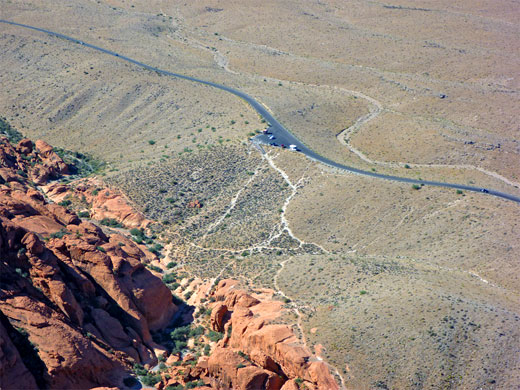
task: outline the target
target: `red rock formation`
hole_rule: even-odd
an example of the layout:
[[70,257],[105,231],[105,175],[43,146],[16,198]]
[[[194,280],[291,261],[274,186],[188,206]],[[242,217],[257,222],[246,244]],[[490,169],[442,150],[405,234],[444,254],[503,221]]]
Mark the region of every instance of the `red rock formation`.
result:
[[219,332],[223,332],[224,330],[224,319],[227,313],[228,313],[228,309],[226,305],[222,303],[218,303],[213,309],[211,313],[210,321],[210,325],[212,329],[217,331]]
[[211,379],[211,384],[213,388],[222,389],[231,389],[233,388],[247,390],[261,389],[270,390],[279,390],[282,386],[284,381],[280,376],[275,373],[253,365],[247,360],[239,355],[231,349],[218,347],[212,353],[207,363],[208,367],[208,373]]
[[0,389],[12,389],[16,388],[21,390],[38,388],[37,387],[36,381],[23,362],[19,352],[12,342],[5,328],[0,321]]
[[[15,147],[0,139],[0,276],[0,319],[10,327],[11,333],[0,325],[0,388],[35,388],[39,384],[53,388],[87,388],[110,385],[122,386],[122,377],[128,374],[132,357],[136,362],[153,363],[157,362],[154,351],[158,346],[153,343],[149,331],[161,328],[170,320],[176,309],[169,289],[143,265],[142,260],[146,257],[142,250],[132,241],[118,234],[107,235],[96,225],[82,221],[73,213],[61,206],[47,203],[41,193],[31,186],[30,179],[40,183],[50,175],[66,172],[66,166],[45,142],[36,142],[36,151],[27,139]],[[26,360],[30,362],[30,367],[25,365]]]
[[[36,149],[39,153],[44,165],[51,169],[52,172],[58,172],[64,174],[68,173],[68,167],[60,157],[56,154],[51,146],[44,141],[38,139],[35,144]],[[28,141],[26,140],[22,140],[21,142]]]
[[97,220],[110,219],[114,219],[121,223],[128,228],[146,228],[152,221],[147,219],[131,205],[127,198],[119,191],[112,188],[108,188],[100,179],[89,178],[80,180],[70,185],[65,185],[58,183],[51,183],[43,188],[47,196],[55,202],[59,202],[67,198],[74,198],[82,201],[88,209],[91,218]]
[[[236,288],[237,282],[233,280],[222,280],[213,295],[219,301],[214,306],[215,313],[212,312],[211,325],[214,330],[231,329],[231,335],[219,342],[219,346],[229,348],[233,351],[240,351],[248,355],[251,361],[258,367],[291,379],[300,378],[305,381],[308,388],[315,386],[319,389],[338,389],[337,385],[324,362],[318,360],[307,347],[302,344],[288,325],[280,324],[269,324],[271,320],[279,316],[282,310],[280,302],[262,302],[248,294],[244,291]],[[210,358],[216,367],[211,366],[210,374],[218,372],[218,362]],[[228,377],[229,363],[222,363],[222,368]],[[228,317],[221,314],[228,312],[232,314]],[[237,382],[232,383],[238,386]]]

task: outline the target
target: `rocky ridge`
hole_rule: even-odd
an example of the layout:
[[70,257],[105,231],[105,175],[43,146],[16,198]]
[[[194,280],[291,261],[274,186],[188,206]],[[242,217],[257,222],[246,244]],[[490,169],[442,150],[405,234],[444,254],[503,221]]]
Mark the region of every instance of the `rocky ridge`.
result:
[[99,385],[114,384],[123,386],[122,380],[128,376],[133,362],[152,364],[157,362],[156,354],[164,351],[152,341],[150,331],[158,330],[168,322],[176,310],[171,293],[158,277],[154,276],[143,264],[144,252],[131,240],[121,234],[105,232],[93,223],[81,220],[77,215],[61,205],[48,202],[37,186],[68,172],[67,164],[43,141],[32,142],[24,138],[16,147],[10,144],[7,138],[0,138],[0,145],[0,280],[0,357],[1,361],[0,388],[35,388],[34,384],[44,388],[88,388]]
[[[295,390],[299,389],[316,390],[333,390],[339,388],[325,363],[318,358],[298,339],[289,325],[280,323],[281,316],[289,309],[284,309],[282,301],[273,300],[273,292],[260,294],[250,293],[241,288],[238,281],[230,279],[219,281],[217,286],[206,294],[206,285],[199,286],[198,291],[203,293],[191,296],[190,301],[203,303],[198,309],[204,311],[204,302],[208,302],[207,309],[212,312],[206,322],[212,331],[223,335],[218,342],[208,342],[212,347],[208,356],[185,355],[182,359],[178,356],[170,355],[161,374],[161,382],[155,386],[159,389],[168,389],[186,385],[191,382],[199,381],[200,389],[238,389]],[[207,337],[201,336],[195,342],[208,343]],[[197,281],[185,289],[197,288]]]
[[[133,209],[122,193],[93,178],[72,181],[48,181],[68,173],[69,167],[45,142],[24,139],[12,146],[6,138],[0,138],[0,284],[0,387],[8,389],[57,388],[90,388],[98,386],[128,387],[135,383],[134,374],[155,379],[157,389],[187,388],[212,389],[338,389],[337,385],[327,367],[295,335],[291,327],[279,322],[286,309],[272,295],[248,293],[234,280],[223,280],[214,287],[208,282],[181,283],[177,293],[191,292],[188,300],[204,318],[195,322],[205,330],[188,341],[186,350],[173,352],[155,342],[155,336],[171,323],[172,316],[178,309],[167,286],[146,265],[160,264],[155,254],[128,238],[120,227],[142,230],[152,222]],[[115,221],[118,229],[100,228],[90,220]],[[202,342],[211,347],[203,355],[195,350]]]

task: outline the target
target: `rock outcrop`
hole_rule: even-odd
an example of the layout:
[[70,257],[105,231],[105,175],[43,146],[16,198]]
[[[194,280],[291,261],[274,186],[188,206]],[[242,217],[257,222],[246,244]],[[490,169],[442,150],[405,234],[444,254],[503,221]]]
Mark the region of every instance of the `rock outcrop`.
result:
[[146,254],[132,241],[118,233],[106,233],[96,225],[83,221],[74,213],[62,206],[48,203],[34,184],[45,184],[47,179],[67,172],[67,166],[47,143],[37,141],[35,148],[29,140],[23,140],[15,147],[4,138],[0,138],[0,321],[0,385],[1,389],[46,387],[53,388],[89,388],[97,386],[122,386],[122,378],[128,375],[133,362],[153,364],[157,362],[155,351],[160,349],[152,340],[150,331],[160,329],[169,321],[176,310],[170,290],[146,268],[142,261]]
[[97,220],[110,219],[116,220],[128,228],[146,228],[152,221],[145,218],[143,214],[135,210],[126,197],[120,191],[108,187],[98,179],[92,178],[77,180],[73,185],[64,185],[60,183],[52,183],[42,188],[47,196],[55,202],[59,202],[68,199],[74,199],[83,204],[84,208],[89,214],[90,218]]
[[[335,390],[339,388],[327,365],[312,353],[302,341],[298,339],[289,325],[282,323],[282,314],[287,311],[282,302],[272,299],[272,294],[250,294],[239,288],[239,283],[234,280],[222,280],[214,290],[206,296],[211,313],[206,320],[213,331],[222,333],[222,340],[210,343],[213,347],[209,356],[200,356],[195,365],[191,355],[185,355],[182,362],[177,355],[171,355],[166,362],[168,368],[157,387],[162,389],[168,386],[185,385],[193,381],[198,381],[213,389],[224,390],[234,389],[241,390],[263,389],[268,390]],[[205,290],[205,285],[193,281],[188,288],[191,292],[192,285],[199,284],[200,291]],[[203,344],[209,341],[203,336],[196,341]]]
[[18,389],[22,390],[29,389],[33,389],[37,388],[36,382],[31,372],[29,371],[24,363],[18,350],[14,345],[4,325],[0,321],[0,389]]
[[[281,301],[260,301],[244,291],[236,288],[238,282],[233,280],[222,280],[212,295],[217,302],[213,309],[217,313],[225,313],[230,315],[212,314],[212,320],[211,325],[214,330],[223,330],[226,335],[223,340],[219,343],[219,347],[229,348],[233,351],[239,351],[249,357],[251,363],[260,368],[287,379],[294,379],[298,378],[304,382],[309,390],[313,388],[334,390],[338,387],[326,364],[315,357],[310,350],[295,335],[291,327],[285,324],[273,324],[269,322],[278,317],[283,310]],[[215,367],[210,365],[210,374],[219,370]],[[272,383],[273,388],[280,388],[284,381],[277,387],[278,383]],[[218,361],[214,364],[218,367]],[[210,358],[210,362],[215,361]]]

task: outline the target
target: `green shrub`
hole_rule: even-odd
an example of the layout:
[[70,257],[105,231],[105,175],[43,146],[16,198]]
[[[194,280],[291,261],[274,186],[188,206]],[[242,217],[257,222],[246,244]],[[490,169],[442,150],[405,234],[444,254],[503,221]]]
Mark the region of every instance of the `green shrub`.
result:
[[23,138],[22,134],[12,127],[10,125],[5,118],[0,118],[0,133],[5,135],[9,138],[9,142],[13,143],[11,144],[16,144],[23,139]]
[[149,373],[148,375],[140,377],[143,384],[149,386],[153,386],[157,383],[161,381],[161,377],[159,374],[155,374]]
[[140,364],[136,363],[135,365],[134,363],[133,369],[134,373],[139,376],[145,375],[149,372]]
[[82,211],[77,214],[80,218],[90,218],[90,213],[87,211]]
[[52,233],[50,234],[50,238],[63,238],[64,235],[69,234],[70,234],[67,230],[63,229],[62,229],[58,232]]
[[164,283],[172,283],[176,281],[176,277],[175,274],[165,274],[162,279]]
[[100,224],[111,227],[116,228],[123,228],[124,226],[116,220],[112,218],[103,218],[100,222]]
[[208,337],[211,341],[216,342],[220,341],[223,337],[223,333],[210,330],[208,334]]
[[148,265],[147,267],[152,270],[156,272],[161,273],[163,272],[163,270],[157,266],[152,265]]

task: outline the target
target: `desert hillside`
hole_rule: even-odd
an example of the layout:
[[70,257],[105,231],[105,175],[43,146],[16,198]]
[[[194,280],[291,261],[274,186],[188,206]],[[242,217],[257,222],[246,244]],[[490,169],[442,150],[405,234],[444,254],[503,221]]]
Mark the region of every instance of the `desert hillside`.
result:
[[[0,357],[9,369],[0,369],[1,387],[16,388],[18,378],[27,378],[26,388],[87,386],[238,389],[512,389],[520,387],[520,271],[520,202],[519,69],[520,10],[514,0],[381,2],[320,0],[256,1],[214,0],[204,2],[100,0],[21,0],[2,3],[0,19],[51,30],[82,41],[72,41],[16,25],[0,23],[0,127],[2,260],[0,308]],[[276,127],[249,103],[229,91],[146,69],[121,57],[126,57],[163,70],[219,84],[247,94],[301,142],[299,153],[281,147],[280,134],[262,132]],[[362,175],[326,164],[301,151],[303,147],[331,161],[364,171]],[[413,179],[414,183],[370,177],[365,173]],[[422,185],[427,181],[458,184],[457,188]],[[89,44],[118,53],[114,56],[92,48]]]

